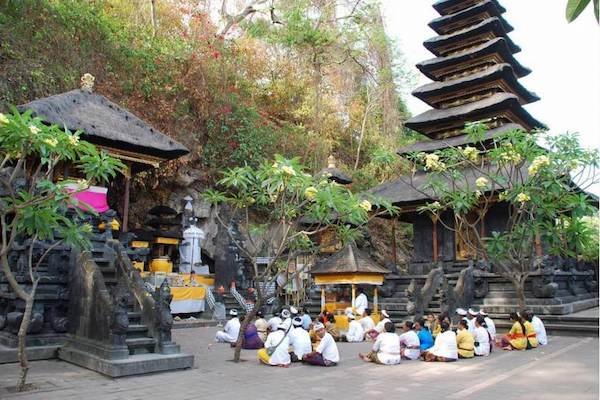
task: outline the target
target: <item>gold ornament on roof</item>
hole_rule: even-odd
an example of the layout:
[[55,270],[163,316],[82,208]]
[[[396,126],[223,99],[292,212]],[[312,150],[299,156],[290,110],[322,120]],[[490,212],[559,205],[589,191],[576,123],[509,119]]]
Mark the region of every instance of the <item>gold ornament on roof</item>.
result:
[[95,77],[89,73],[85,73],[81,78],[80,82],[82,91],[83,90],[85,90],[90,92],[93,91]]

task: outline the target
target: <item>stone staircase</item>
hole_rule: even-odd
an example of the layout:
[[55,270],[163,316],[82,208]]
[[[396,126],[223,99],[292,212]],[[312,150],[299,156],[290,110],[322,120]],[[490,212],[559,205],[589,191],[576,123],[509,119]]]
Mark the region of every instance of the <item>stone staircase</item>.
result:
[[169,306],[169,295],[170,289],[166,283],[153,294],[147,291],[138,271],[132,267],[126,248],[110,237],[97,232],[91,237],[92,246],[91,250],[78,256],[73,269],[71,308],[76,317],[74,325],[71,329],[69,342],[59,350],[59,358],[113,377],[117,377],[193,367],[193,355],[182,354],[178,345],[171,341],[171,328],[173,323]]

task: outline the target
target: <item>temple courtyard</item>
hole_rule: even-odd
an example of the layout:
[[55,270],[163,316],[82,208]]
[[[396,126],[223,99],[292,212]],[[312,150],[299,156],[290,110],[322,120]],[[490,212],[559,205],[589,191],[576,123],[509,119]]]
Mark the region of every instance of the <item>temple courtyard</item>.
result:
[[6,387],[13,386],[19,370],[17,364],[0,365],[0,399],[42,399],[46,400],[91,399],[95,400],[200,399],[230,399],[234,398],[255,399],[352,399],[384,397],[391,399],[408,398],[415,399],[478,399],[537,398],[546,400],[559,399],[599,399],[599,343],[597,338],[551,337],[548,345],[537,350],[508,352],[495,350],[490,357],[459,361],[454,363],[427,363],[419,361],[406,361],[398,366],[381,366],[364,363],[357,358],[357,353],[369,349],[368,343],[355,344],[339,343],[341,362],[336,368],[322,368],[293,364],[288,368],[267,367],[258,364],[254,351],[243,351],[244,362],[237,364],[231,362],[233,351],[225,344],[215,344],[209,347],[217,328],[199,328],[177,329],[173,331],[174,338],[182,347],[182,351],[196,355],[194,369],[166,373],[116,379],[112,379],[65,362],[54,360],[32,362],[28,381],[35,386],[34,390],[20,394],[11,393]]

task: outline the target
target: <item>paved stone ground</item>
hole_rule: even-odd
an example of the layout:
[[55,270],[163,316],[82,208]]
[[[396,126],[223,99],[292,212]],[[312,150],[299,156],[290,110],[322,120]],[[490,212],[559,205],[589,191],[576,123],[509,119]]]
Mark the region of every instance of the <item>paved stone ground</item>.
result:
[[111,379],[67,363],[55,360],[31,362],[30,381],[39,388],[34,391],[22,394],[9,393],[5,388],[14,384],[18,371],[17,364],[0,365],[0,399],[32,399],[55,400],[87,399],[97,400],[206,399],[234,399],[238,398],[267,400],[285,398],[318,400],[380,398],[397,399],[408,396],[412,399],[486,399],[537,398],[546,400],[581,399],[598,399],[599,343],[597,338],[551,337],[550,344],[540,349],[519,352],[494,351],[490,357],[459,361],[454,363],[426,363],[419,361],[404,362],[398,366],[381,366],[364,363],[357,358],[357,352],[368,350],[369,344],[340,344],[341,362],[337,367],[329,368],[312,367],[295,364],[286,369],[259,365],[254,351],[244,351],[243,356],[247,361],[237,364],[231,362],[233,351],[224,344],[216,344],[209,349],[207,345],[212,340],[216,327],[175,330],[173,335],[183,349],[196,355],[195,368],[190,370],[116,379]]
[[588,309],[575,313],[569,314],[569,316],[576,317],[598,317],[600,312],[598,307]]

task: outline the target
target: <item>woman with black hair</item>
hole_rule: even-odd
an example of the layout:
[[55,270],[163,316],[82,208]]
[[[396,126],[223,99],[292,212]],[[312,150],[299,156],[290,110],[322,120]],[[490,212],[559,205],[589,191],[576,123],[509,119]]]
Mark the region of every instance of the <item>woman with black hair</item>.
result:
[[474,341],[475,339],[475,356],[487,356],[490,354],[492,347],[492,340],[491,335],[488,331],[486,325],[485,318],[483,315],[479,315],[475,320]]
[[527,349],[527,345],[528,343],[526,335],[526,329],[522,319],[517,312],[511,312],[509,315],[509,319],[514,323],[509,333],[505,335],[498,339],[498,346],[505,350],[523,350]]
[[441,333],[437,335],[434,345],[429,351],[425,351],[421,355],[424,361],[433,362],[431,361],[448,362],[456,361],[458,358],[458,351],[456,339],[456,335],[450,328],[450,324],[446,321],[440,322]]

